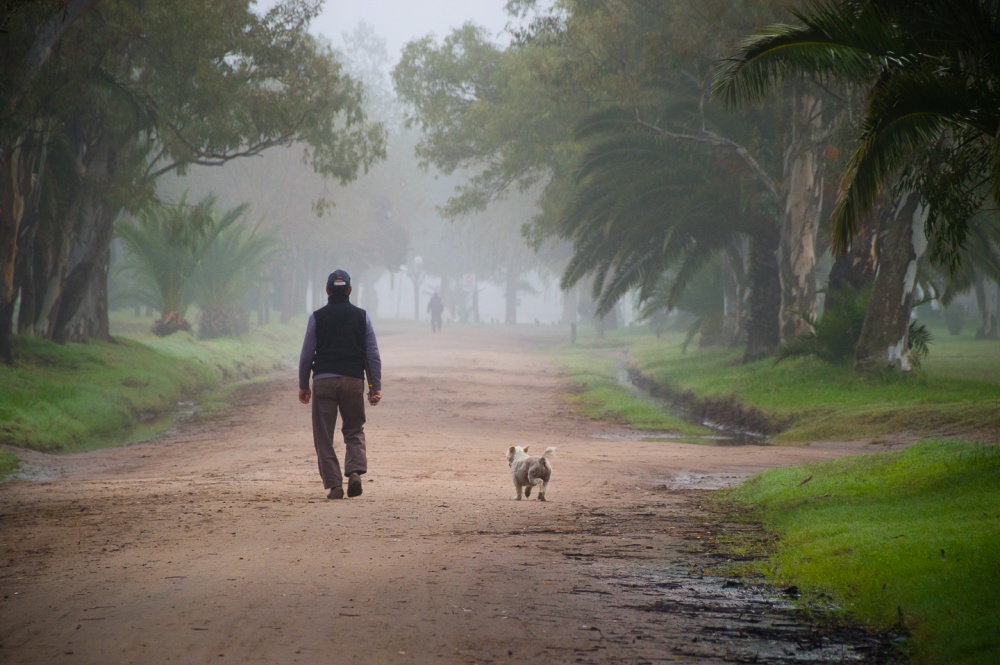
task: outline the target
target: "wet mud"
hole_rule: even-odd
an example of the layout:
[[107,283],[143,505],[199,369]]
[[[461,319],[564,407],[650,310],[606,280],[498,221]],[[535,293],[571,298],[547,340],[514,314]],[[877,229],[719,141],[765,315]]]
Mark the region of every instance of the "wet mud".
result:
[[[802,605],[796,588],[780,589],[730,578],[718,572],[728,562],[714,541],[721,533],[758,532],[754,525],[721,523],[707,511],[706,490],[671,490],[661,485],[646,504],[632,506],[630,510],[601,510],[579,515],[581,527],[573,536],[575,547],[564,541],[571,535],[562,531],[561,556],[583,563],[587,574],[569,593],[590,597],[613,606],[620,620],[596,625],[580,624],[588,633],[584,644],[572,647],[570,662],[589,663],[625,662],[636,663],[852,663],[891,664],[905,662],[904,632],[873,633],[850,625],[828,607]],[[617,660],[616,654],[631,653],[634,659]],[[662,525],[660,529],[649,529],[653,523]],[[664,557],[663,549],[674,550]]]

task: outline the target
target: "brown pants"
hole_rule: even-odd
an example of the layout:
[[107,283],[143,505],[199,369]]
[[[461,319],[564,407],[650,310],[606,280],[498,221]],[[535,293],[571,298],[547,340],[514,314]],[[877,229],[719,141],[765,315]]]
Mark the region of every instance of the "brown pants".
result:
[[[312,411],[313,434],[320,476],[326,489],[342,486],[343,476],[355,473],[364,474],[367,470],[367,464],[364,427],[366,421],[364,401],[364,380],[348,377],[332,377],[313,380]],[[343,421],[342,432],[346,448],[343,473],[333,446],[333,439],[336,426],[338,409]]]

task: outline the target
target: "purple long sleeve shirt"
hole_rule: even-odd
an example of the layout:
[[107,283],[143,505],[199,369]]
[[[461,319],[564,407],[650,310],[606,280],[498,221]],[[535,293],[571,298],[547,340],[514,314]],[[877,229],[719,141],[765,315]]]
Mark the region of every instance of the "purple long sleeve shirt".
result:
[[[311,314],[308,320],[307,327],[299,359],[299,390],[309,390],[309,380],[316,348],[316,326],[315,317]],[[366,311],[366,339],[365,344],[366,366],[368,381],[374,390],[381,390],[381,361],[376,337],[370,317]],[[323,373],[312,377],[315,379],[340,376],[332,373]]]

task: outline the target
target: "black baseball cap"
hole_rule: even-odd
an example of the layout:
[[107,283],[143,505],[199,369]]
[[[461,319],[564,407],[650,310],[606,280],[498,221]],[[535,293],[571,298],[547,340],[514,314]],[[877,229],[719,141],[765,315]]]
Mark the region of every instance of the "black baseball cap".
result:
[[334,271],[328,276],[327,285],[330,288],[344,288],[351,285],[351,280],[350,276],[346,271],[338,269]]

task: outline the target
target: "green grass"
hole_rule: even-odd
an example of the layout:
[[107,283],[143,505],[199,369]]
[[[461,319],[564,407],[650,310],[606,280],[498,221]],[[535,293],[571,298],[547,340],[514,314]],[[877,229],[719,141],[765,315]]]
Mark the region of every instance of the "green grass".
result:
[[0,366],[0,444],[49,452],[75,452],[151,438],[169,426],[179,402],[197,398],[212,407],[211,392],[272,371],[293,362],[301,334],[298,326],[270,325],[240,337],[201,341],[183,332],[160,339],[147,333],[151,319],[135,321],[118,313],[112,323],[117,342],[59,345],[35,338],[15,337],[15,366]]
[[719,500],[738,515],[754,510],[765,528],[779,535],[770,557],[750,566],[777,584],[793,584],[809,596],[827,594],[854,619],[883,630],[896,626],[901,618],[910,632],[913,663],[993,664],[1000,654],[1000,447],[956,441],[920,443],[903,451],[855,457],[797,468],[765,472],[737,488],[723,492]]
[[653,400],[640,397],[624,383],[621,375],[626,365],[627,345],[619,335],[612,338],[591,337],[579,345],[563,345],[545,350],[546,354],[566,375],[570,385],[570,391],[566,398],[578,412],[590,418],[623,424],[639,430],[661,431],[696,436],[707,434],[707,429],[688,422],[664,410],[662,406]]
[[[791,425],[773,439],[777,443],[802,443],[815,440],[856,439],[878,437],[903,432],[921,435],[970,437],[989,442],[1000,441],[1000,345],[995,341],[974,341],[970,334],[956,339],[937,329],[930,357],[921,370],[908,376],[890,374],[862,375],[847,366],[833,366],[815,359],[798,359],[777,363],[770,359],[741,365],[741,350],[690,346],[685,354],[682,350],[683,334],[671,331],[658,338],[642,326],[609,333],[602,339],[591,333],[580,334],[577,345],[563,345],[552,351],[553,357],[568,371],[571,381],[593,387],[599,384],[583,376],[587,370],[602,377],[606,382],[617,383],[616,374],[626,362],[660,383],[680,391],[691,391],[703,398],[736,397],[742,404],[753,406],[781,421],[791,420]],[[594,391],[584,403],[586,414],[599,416],[601,395]],[[628,410],[618,404],[613,412],[626,420]]]
[[942,325],[929,325],[934,338],[931,344],[931,352],[924,364],[924,370],[928,375],[936,377],[972,380],[995,384],[1000,383],[1000,343],[996,340],[975,340],[971,329],[958,336],[950,335]]
[[764,473],[719,498],[733,519],[759,521],[776,538],[738,539],[723,546],[736,559],[758,554],[741,572],[765,575],[772,584],[799,586],[808,599],[841,609],[850,619],[882,630],[898,626],[900,620],[913,637],[908,643],[914,663],[958,663],[975,665],[999,662],[1000,647],[1000,446],[1000,429],[1000,342],[973,340],[971,330],[955,337],[933,322],[931,354],[919,370],[909,375],[890,374],[866,375],[808,358],[776,364],[772,359],[741,365],[741,350],[690,347],[682,352],[683,333],[669,332],[658,338],[642,326],[607,333],[603,338],[584,330],[575,345],[565,344],[548,351],[577,388],[574,398],[588,416],[613,418],[637,427],[643,422],[621,403],[632,398],[617,378],[626,364],[676,391],[690,391],[702,398],[731,398],[793,424],[774,439],[778,443],[806,443],[819,440],[876,439],[903,432],[916,439],[934,439],[897,452],[860,456],[827,463]]
[[17,471],[20,466],[20,460],[16,455],[9,451],[0,449],[0,479]]

